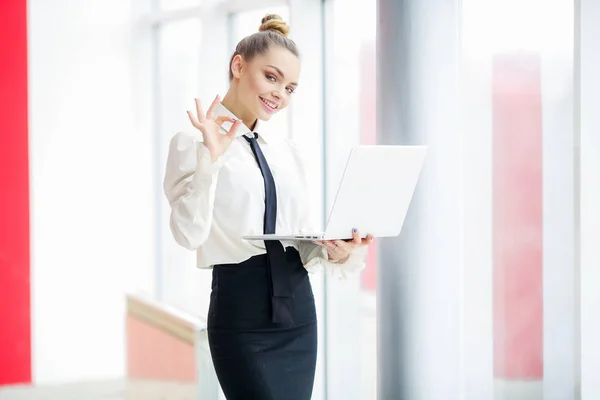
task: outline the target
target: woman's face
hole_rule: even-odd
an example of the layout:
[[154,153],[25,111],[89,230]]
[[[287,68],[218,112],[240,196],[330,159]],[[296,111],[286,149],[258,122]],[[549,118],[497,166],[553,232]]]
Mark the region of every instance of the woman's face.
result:
[[292,52],[280,46],[272,45],[266,53],[257,55],[249,62],[245,62],[239,55],[232,65],[234,77],[239,79],[239,90],[238,95],[248,112],[253,114],[257,119],[268,121],[275,113],[285,109],[288,105],[292,94],[296,89],[300,73],[300,61]]

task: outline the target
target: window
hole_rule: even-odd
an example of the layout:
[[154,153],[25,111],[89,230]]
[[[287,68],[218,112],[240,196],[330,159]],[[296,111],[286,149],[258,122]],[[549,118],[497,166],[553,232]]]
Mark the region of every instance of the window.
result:
[[[326,3],[325,15],[326,21],[326,72],[327,92],[326,105],[326,209],[330,210],[351,146],[358,144],[375,144],[375,91],[376,85],[375,66],[376,0],[360,0],[354,3],[331,0]],[[335,279],[327,279],[327,321],[328,395],[330,399],[376,399],[377,365],[377,347],[375,287],[376,273],[376,242],[370,247],[367,267],[358,278],[340,282]]]
[[[202,72],[200,57],[202,45],[202,28],[200,19],[193,18],[165,23],[158,28],[156,100],[158,108],[156,121],[159,127],[158,144],[158,165],[164,168],[171,138],[179,131],[188,131],[193,130],[185,110],[194,109],[193,98],[198,97],[199,76]],[[158,242],[160,258],[157,273],[158,295],[164,301],[198,315],[205,315],[208,304],[207,294],[210,289],[210,275],[205,271],[200,271],[195,268],[195,253],[178,246],[173,238],[168,225],[170,210],[168,203],[162,192],[162,183],[163,175],[158,175],[156,183],[159,191],[160,205],[158,216]],[[202,99],[205,104],[213,99]]]
[[159,0],[158,3],[160,9],[166,11],[182,9],[201,5],[202,0]]

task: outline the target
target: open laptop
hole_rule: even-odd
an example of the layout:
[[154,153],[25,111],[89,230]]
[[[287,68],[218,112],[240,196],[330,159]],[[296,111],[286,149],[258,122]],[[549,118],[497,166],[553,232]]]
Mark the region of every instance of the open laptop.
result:
[[324,232],[307,232],[266,234],[242,236],[247,240],[343,240],[352,238],[352,229],[356,227],[363,238],[370,234],[376,237],[392,237],[400,234],[426,155],[426,146],[363,145],[353,147],[350,152]]

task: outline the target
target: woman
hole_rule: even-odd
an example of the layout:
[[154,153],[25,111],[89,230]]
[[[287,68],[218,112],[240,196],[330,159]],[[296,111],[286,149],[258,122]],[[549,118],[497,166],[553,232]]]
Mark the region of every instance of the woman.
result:
[[296,233],[310,230],[307,192],[308,184],[300,155],[296,147],[284,137],[266,131],[262,123],[287,106],[298,83],[300,72],[299,55],[295,43],[286,36],[290,28],[276,15],[266,15],[258,32],[240,41],[230,61],[230,88],[221,102],[218,95],[205,114],[197,98],[195,113],[187,112],[194,129],[194,133],[178,133],[171,141],[164,184],[164,190],[171,207],[170,227],[177,242],[184,247],[197,251],[198,267],[214,269],[208,320],[209,343],[214,366],[223,391],[228,399],[311,399],[317,352],[317,331],[315,305],[308,274],[323,266],[341,277],[363,268],[366,249],[373,237],[362,239],[359,231],[354,229],[353,240],[312,242],[246,241],[240,236],[267,233]]

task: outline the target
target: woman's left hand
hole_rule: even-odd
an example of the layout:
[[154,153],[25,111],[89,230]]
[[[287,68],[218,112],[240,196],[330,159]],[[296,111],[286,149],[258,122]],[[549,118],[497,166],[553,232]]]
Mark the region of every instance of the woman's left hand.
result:
[[354,250],[360,247],[367,246],[373,242],[373,236],[369,234],[365,239],[362,239],[360,233],[357,229],[353,229],[353,239],[347,240],[313,241],[313,243],[327,249],[329,261],[338,262],[345,262]]

